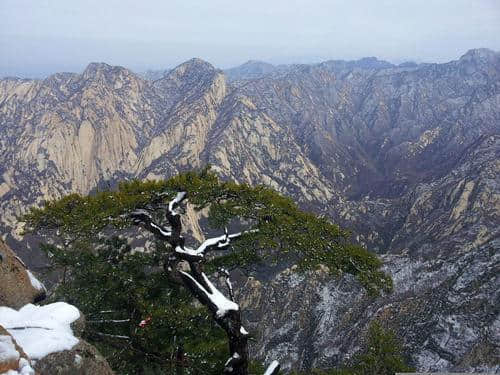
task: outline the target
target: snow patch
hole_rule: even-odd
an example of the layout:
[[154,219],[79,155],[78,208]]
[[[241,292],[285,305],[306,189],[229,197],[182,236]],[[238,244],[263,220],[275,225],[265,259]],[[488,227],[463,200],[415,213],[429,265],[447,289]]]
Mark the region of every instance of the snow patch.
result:
[[26,270],[29,277],[31,283],[34,288],[40,291],[46,291],[46,288],[28,269]]
[[188,247],[181,248],[183,247],[180,246],[176,246],[175,251],[178,254],[185,255],[189,255],[189,256],[202,258],[204,255],[203,253],[199,253],[195,250]]
[[51,353],[72,349],[79,341],[73,334],[70,325],[81,316],[77,308],[64,302],[58,302],[43,306],[38,306],[31,304],[27,304],[18,311],[7,307],[0,307],[0,323],[14,338],[18,344],[26,353],[32,359],[38,360]]
[[159,231],[162,236],[167,237],[169,237],[173,234],[169,231],[164,230],[162,227],[161,227],[157,225],[153,222],[151,222],[151,226]]
[[19,362],[19,367],[17,371],[15,370],[11,370],[1,375],[35,375],[35,371],[34,370],[31,366],[29,362],[29,361],[24,358],[21,358]]
[[80,355],[76,354],[74,358],[74,363],[78,366],[80,366],[82,362],[83,359],[82,358]]
[[34,369],[31,366],[31,365],[27,359],[20,357],[20,354],[17,350],[11,336],[4,335],[0,335],[0,363],[5,362],[18,361],[18,370],[9,370],[1,375],[35,375]]
[[233,359],[239,359],[240,357],[240,355],[236,352],[226,361],[225,365],[226,367],[230,364]]
[[16,349],[11,337],[6,335],[0,335],[0,363],[3,362],[17,361],[20,357],[19,353]]

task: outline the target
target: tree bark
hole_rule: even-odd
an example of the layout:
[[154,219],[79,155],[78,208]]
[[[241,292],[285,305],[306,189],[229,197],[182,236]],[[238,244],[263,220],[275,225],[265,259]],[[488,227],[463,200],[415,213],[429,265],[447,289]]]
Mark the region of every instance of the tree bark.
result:
[[[224,374],[237,375],[248,375],[249,358],[248,353],[248,333],[242,326],[240,307],[234,300],[228,271],[223,270],[229,290],[229,300],[209,281],[203,270],[203,265],[206,260],[205,256],[207,252],[214,249],[221,250],[226,249],[230,246],[230,242],[239,238],[243,233],[228,234],[226,229],[224,235],[206,240],[196,249],[185,247],[185,240],[182,234],[182,226],[180,215],[175,210],[186,197],[186,192],[180,192],[169,202],[166,217],[170,227],[165,227],[153,222],[152,216],[145,210],[136,210],[130,215],[135,224],[140,224],[159,239],[168,242],[173,250],[171,254],[181,261],[186,261],[189,265],[189,271],[170,270],[178,273],[187,289],[197,298],[199,302],[208,308],[217,324],[225,331],[228,338],[229,349],[231,356],[225,364]],[[177,352],[176,369],[177,374],[182,374],[185,360],[183,350],[180,353],[180,346]],[[277,370],[269,373],[277,374]]]
[[182,375],[184,374],[185,362],[185,358],[184,347],[182,343],[178,346],[176,353],[176,375]]

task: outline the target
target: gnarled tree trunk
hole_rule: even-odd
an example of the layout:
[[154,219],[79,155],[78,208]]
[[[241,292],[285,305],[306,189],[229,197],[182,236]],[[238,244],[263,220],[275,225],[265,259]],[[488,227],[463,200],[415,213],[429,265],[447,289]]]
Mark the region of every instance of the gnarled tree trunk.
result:
[[[228,271],[221,270],[226,278],[229,294],[229,299],[213,285],[203,271],[203,266],[208,252],[212,250],[222,250],[227,249],[232,241],[240,237],[245,233],[228,234],[227,229],[222,236],[207,239],[196,249],[185,246],[185,240],[182,234],[182,226],[180,216],[176,209],[187,197],[187,192],[180,192],[169,202],[166,215],[170,227],[165,227],[154,222],[148,211],[143,209],[134,211],[131,215],[135,224],[139,224],[154,234],[158,239],[168,242],[172,249],[172,255],[178,259],[188,263],[190,269],[181,271],[171,270],[179,273],[185,285],[198,300],[202,304],[208,308],[217,324],[225,331],[228,338],[230,357],[225,364],[224,374],[237,375],[248,375],[248,342],[249,334],[242,325],[240,306],[235,302]],[[273,375],[279,372],[279,364],[275,361],[268,368],[264,375]]]

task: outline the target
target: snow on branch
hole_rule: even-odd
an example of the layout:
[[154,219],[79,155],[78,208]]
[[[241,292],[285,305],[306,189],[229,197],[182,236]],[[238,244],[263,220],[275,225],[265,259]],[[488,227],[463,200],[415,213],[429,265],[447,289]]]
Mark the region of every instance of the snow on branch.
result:
[[[154,222],[152,217],[148,211],[144,209],[138,209],[129,214],[133,221],[137,225],[142,224],[150,231],[162,239],[167,241],[172,238],[172,227],[164,227]],[[178,233],[180,230],[180,221],[178,217],[180,215],[175,210],[182,201],[186,198],[187,194],[186,192],[178,192],[174,198],[168,203],[167,218],[172,226],[175,226]]]
[[130,340],[130,338],[129,336],[117,335],[103,333],[99,332],[96,332],[94,333],[100,336],[109,338],[114,339],[119,339]]
[[123,323],[130,322],[130,319],[110,319],[106,320],[87,320],[86,323],[100,324],[103,323]]
[[189,286],[200,296],[205,303],[215,314],[217,318],[222,318],[230,311],[239,311],[239,305],[225,297],[209,280],[203,271],[201,275],[209,290],[203,286],[188,273],[180,270],[180,273]]
[[158,236],[164,240],[169,240],[172,234],[171,228],[162,227],[154,222],[152,217],[147,210],[139,209],[134,211],[129,215],[133,221],[136,225],[142,224],[151,232]]
[[190,248],[183,245],[182,243],[175,247],[175,252],[181,256],[186,256],[190,258],[189,260],[201,259],[210,250],[223,250],[230,246],[231,240],[241,237],[243,234],[257,232],[258,229],[230,234],[227,233],[227,228],[225,228],[225,234],[223,235],[205,240],[197,249]]
[[179,215],[175,210],[176,207],[186,198],[187,194],[187,192],[183,191],[179,192],[178,192],[176,196],[170,201],[168,206],[168,210],[171,216],[175,216]]
[[230,278],[230,274],[228,270],[224,268],[220,268],[219,272],[224,276],[226,285],[228,289],[230,299],[233,301],[235,301],[234,295],[233,288]]
[[172,232],[158,225],[153,222],[152,221],[150,225],[156,230],[159,231],[162,236],[166,237],[170,237]]
[[224,369],[224,373],[229,373],[229,374],[233,373],[235,367],[239,365],[242,361],[242,359],[240,355],[236,352],[234,352],[232,356],[226,361]]
[[265,372],[264,375],[277,375],[280,369],[280,365],[279,364],[275,359],[269,366]]

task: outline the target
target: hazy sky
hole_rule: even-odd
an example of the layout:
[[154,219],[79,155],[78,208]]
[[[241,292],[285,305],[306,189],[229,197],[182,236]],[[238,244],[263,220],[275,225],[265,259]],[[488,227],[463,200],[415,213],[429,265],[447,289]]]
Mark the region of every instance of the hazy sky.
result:
[[440,62],[456,59],[470,48],[485,47],[500,51],[500,0],[225,0],[0,0],[0,75],[38,76],[59,71],[81,71],[90,61],[101,61],[138,70],[170,68],[192,57],[200,57],[221,68],[237,65],[253,58],[274,63],[310,62],[331,59],[353,59],[372,55],[394,62],[410,60]]

